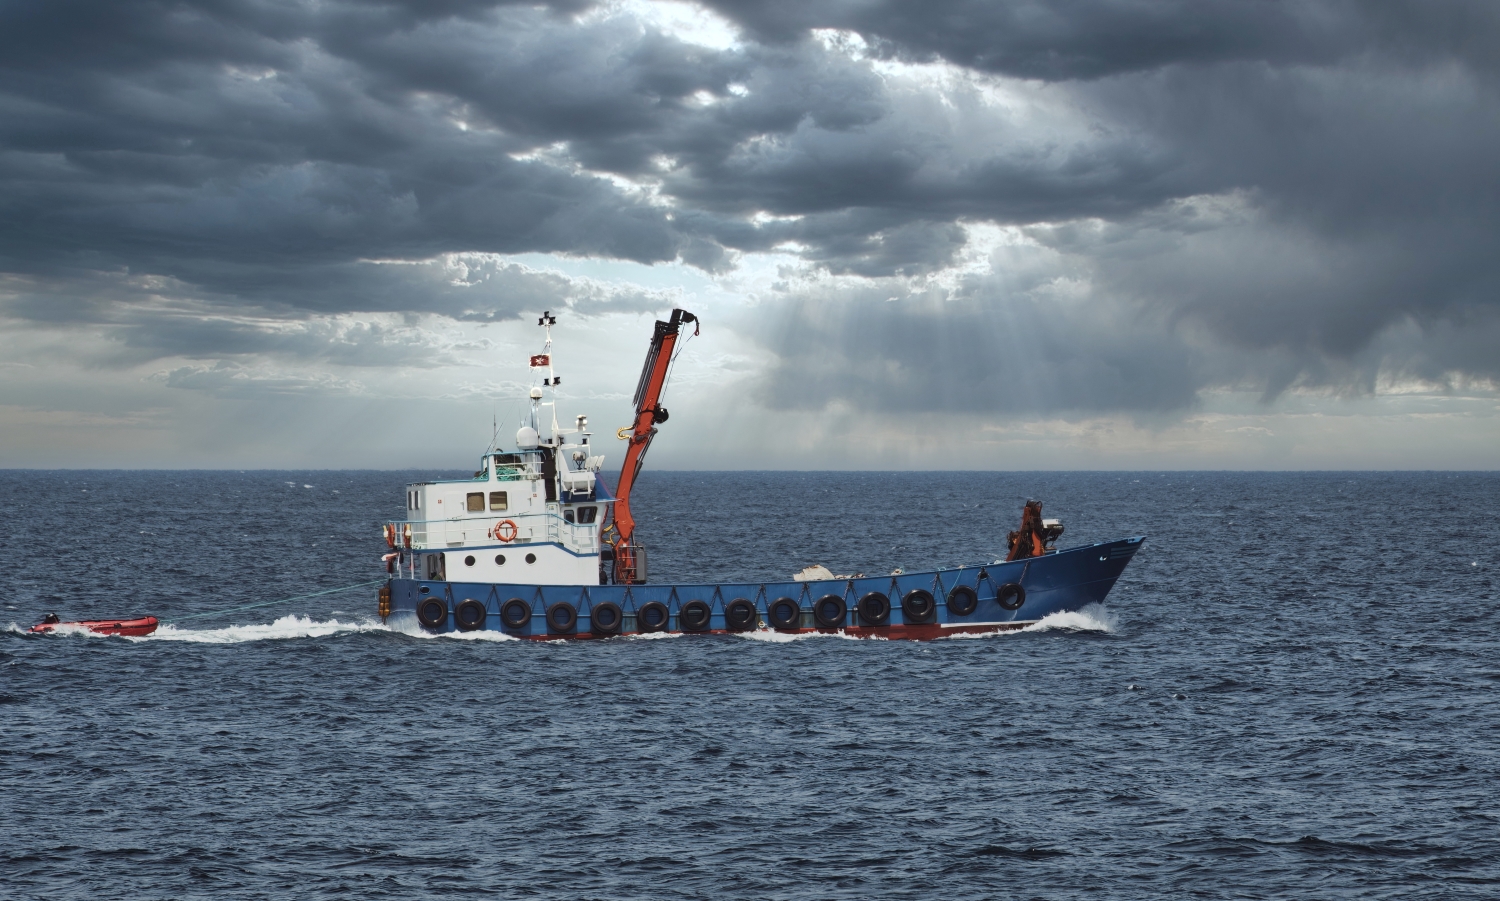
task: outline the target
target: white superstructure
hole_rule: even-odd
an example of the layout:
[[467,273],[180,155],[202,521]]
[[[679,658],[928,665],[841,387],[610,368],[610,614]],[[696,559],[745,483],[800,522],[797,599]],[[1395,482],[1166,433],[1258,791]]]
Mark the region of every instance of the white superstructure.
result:
[[[605,458],[593,453],[585,416],[576,417],[574,429],[563,429],[557,424],[555,399],[544,402],[543,387],[554,388],[560,381],[553,371],[549,352],[531,357],[533,373],[546,372],[542,387],[532,387],[530,420],[517,431],[515,451],[492,449],[481,457],[480,469],[469,479],[409,483],[406,490],[406,519],[387,526],[387,537],[399,551],[394,563],[410,578],[470,582],[551,585],[595,584],[601,579],[600,558],[602,534],[613,499],[597,477]],[[541,321],[548,331],[546,349],[551,350],[550,315]]]

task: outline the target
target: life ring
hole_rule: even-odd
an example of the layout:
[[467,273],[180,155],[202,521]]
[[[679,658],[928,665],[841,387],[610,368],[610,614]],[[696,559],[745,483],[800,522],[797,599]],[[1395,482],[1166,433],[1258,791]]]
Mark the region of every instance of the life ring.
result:
[[491,531],[492,536],[497,540],[506,543],[513,541],[518,536],[518,529],[514,521],[508,519],[498,522]]
[[403,527],[402,533],[405,547],[410,548],[412,545],[412,527],[410,523],[406,523]]
[[515,630],[525,628],[530,621],[532,613],[531,604],[520,598],[512,598],[505,602],[500,611],[502,624],[506,627]]
[[384,536],[389,548],[395,548],[397,541],[397,533],[395,523],[386,523],[383,528]]
[[1001,607],[1009,611],[1019,610],[1024,604],[1026,599],[1026,592],[1025,587],[1017,583],[1006,583],[997,590],[997,601]]
[[711,623],[712,609],[707,602],[695,599],[683,604],[679,611],[679,624],[683,631],[699,632],[707,631]]
[[623,624],[623,612],[619,605],[613,602],[605,601],[593,605],[590,614],[590,631],[597,635],[615,635],[621,631]]
[[781,597],[769,602],[767,610],[767,617],[773,628],[785,631],[799,629],[801,612],[798,602],[790,597]]
[[546,615],[548,630],[556,634],[566,634],[574,631],[577,621],[577,610],[570,602],[560,601],[547,606]]
[[454,613],[454,621],[459,630],[467,632],[483,628],[488,616],[488,612],[483,602],[475,599],[466,599],[456,606]]
[[735,598],[725,608],[724,614],[727,628],[732,632],[747,632],[752,630],[756,627],[758,616],[758,611],[753,601],[745,598]]
[[856,611],[861,620],[868,626],[888,626],[891,609],[889,598],[881,592],[869,592],[858,600],[856,607]]
[[950,591],[947,598],[947,606],[950,613],[957,616],[967,616],[971,614],[977,609],[978,597],[974,589],[964,585],[958,585]]
[[826,629],[835,629],[843,627],[847,612],[847,608],[845,602],[841,596],[830,594],[818,599],[813,605],[813,614],[818,627]]
[[931,623],[935,617],[936,609],[935,599],[931,593],[922,589],[914,589],[903,596],[901,605],[904,623],[909,624],[924,624]]
[[670,622],[670,612],[666,604],[659,601],[650,601],[637,608],[636,619],[637,631],[641,633],[650,633],[663,632],[667,630]]

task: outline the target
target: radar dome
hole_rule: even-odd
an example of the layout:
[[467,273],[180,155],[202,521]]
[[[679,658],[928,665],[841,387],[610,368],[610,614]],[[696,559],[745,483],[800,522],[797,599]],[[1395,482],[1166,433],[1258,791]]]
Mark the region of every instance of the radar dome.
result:
[[525,450],[534,449],[539,446],[539,434],[537,430],[529,426],[524,426],[518,430],[516,440],[517,448]]

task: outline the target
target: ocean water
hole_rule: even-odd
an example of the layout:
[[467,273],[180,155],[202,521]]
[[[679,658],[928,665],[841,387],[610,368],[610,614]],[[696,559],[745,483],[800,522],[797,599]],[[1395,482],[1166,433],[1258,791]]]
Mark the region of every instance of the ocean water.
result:
[[[380,522],[400,515],[406,472],[23,472],[1,472],[0,717],[0,897],[21,899],[268,898],[950,899],[989,898],[1494,898],[1500,895],[1500,613],[1500,474],[997,473],[993,474],[647,473],[636,503],[655,581],[781,577],[811,562],[849,573],[993,560],[1029,496],[1068,524],[1062,546],[1145,533],[1149,539],[1103,606],[1015,634],[922,643],[814,638],[689,637],[556,643],[424,637],[386,630],[374,616],[374,588],[212,616],[197,615],[379,578]],[[22,634],[48,610],[73,618],[151,613],[170,623],[149,639]]]

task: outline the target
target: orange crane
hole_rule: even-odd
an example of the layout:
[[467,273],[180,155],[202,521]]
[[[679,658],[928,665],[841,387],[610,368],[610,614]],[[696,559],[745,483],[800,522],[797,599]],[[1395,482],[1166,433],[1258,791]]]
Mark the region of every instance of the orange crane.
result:
[[694,336],[698,334],[697,316],[680,309],[674,309],[668,321],[658,320],[634,397],[636,413],[633,425],[620,429],[616,436],[629,440],[613,506],[612,522],[605,528],[604,534],[613,551],[613,581],[617,584],[643,584],[646,579],[645,551],[633,542],[635,522],[629,509],[629,493],[644,461],[645,454],[657,431],[656,424],[668,421],[668,411],[660,403],[681,328],[685,324],[694,323]]

